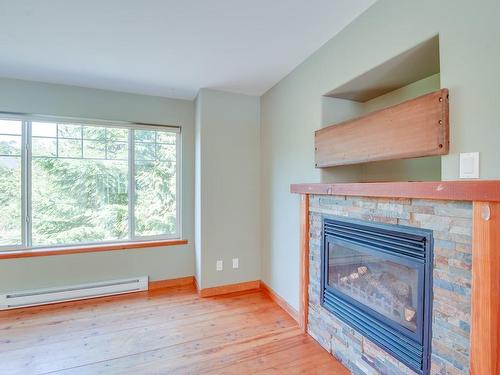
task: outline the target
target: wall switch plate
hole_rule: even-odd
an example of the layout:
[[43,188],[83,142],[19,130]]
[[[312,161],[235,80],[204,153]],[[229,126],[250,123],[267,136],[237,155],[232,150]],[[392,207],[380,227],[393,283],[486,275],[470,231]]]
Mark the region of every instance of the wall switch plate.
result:
[[234,258],[233,257],[232,262],[233,269],[238,269],[239,267],[239,258]]
[[466,179],[470,179],[479,178],[479,152],[472,152],[470,153],[460,153],[460,178]]
[[222,271],[223,269],[223,262],[222,260],[218,260],[216,263],[216,270],[218,271]]

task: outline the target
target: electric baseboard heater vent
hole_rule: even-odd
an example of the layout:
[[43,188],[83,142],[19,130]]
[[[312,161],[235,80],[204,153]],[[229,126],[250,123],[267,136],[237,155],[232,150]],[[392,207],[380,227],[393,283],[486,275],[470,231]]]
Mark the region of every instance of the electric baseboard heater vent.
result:
[[106,296],[128,293],[137,292],[148,290],[148,275],[134,278],[114,280],[85,284],[58,287],[34,290],[19,291],[0,294],[0,310],[5,310],[24,307],[78,300]]

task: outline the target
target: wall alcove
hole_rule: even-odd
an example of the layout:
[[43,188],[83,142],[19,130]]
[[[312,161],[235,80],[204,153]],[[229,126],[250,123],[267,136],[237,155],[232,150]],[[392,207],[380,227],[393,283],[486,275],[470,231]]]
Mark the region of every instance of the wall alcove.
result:
[[[439,37],[437,35],[409,49],[325,94],[322,98],[322,127],[328,126],[362,116],[381,109],[386,108],[437,90],[441,88],[440,76]],[[417,158],[372,162],[354,165],[321,168],[321,182],[363,182],[386,181],[441,181],[441,156],[432,156]]]

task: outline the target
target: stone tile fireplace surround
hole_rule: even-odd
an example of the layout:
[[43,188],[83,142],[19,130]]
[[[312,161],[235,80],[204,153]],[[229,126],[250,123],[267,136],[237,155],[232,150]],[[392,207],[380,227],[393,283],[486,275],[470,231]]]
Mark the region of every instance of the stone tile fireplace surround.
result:
[[433,230],[434,239],[434,252],[432,330],[431,374],[469,374],[469,335],[471,315],[471,266],[472,206],[471,202],[450,201],[434,201],[418,199],[363,198],[359,197],[311,195],[310,200],[310,226],[309,303],[308,332],[327,350],[340,360],[355,374],[414,374],[414,372],[367,338],[339,319],[320,305],[321,285],[321,262],[322,218],[342,217],[367,221],[402,225]]
[[[404,313],[392,310],[396,320],[410,316],[416,301],[414,294],[411,304],[399,297],[411,284],[409,276],[392,277],[396,268],[384,261],[380,264],[373,252],[391,250],[372,243],[366,248],[367,228],[397,227],[396,234],[404,227],[416,233],[432,233],[432,269],[425,273],[432,276],[432,306],[428,304],[432,324],[428,371],[424,368],[416,373],[457,375],[462,374],[485,375],[500,374],[500,180],[484,181],[400,182],[372,183],[325,183],[291,184],[291,193],[300,194],[300,274],[299,325],[354,374],[384,375],[415,374],[416,372],[390,354],[391,350],[373,332],[363,331],[365,323],[377,316],[368,310],[366,316],[353,309],[354,316],[346,315],[346,302],[360,308],[359,303],[375,306],[373,297],[377,296],[389,301],[404,302]],[[346,237],[345,222],[362,223],[360,227],[354,227],[354,237]],[[323,254],[323,275],[336,281],[327,285],[321,279]],[[395,355],[409,364],[396,347]],[[344,298],[342,289],[355,299]],[[389,288],[382,286],[381,280],[389,281]],[[373,285],[383,291],[374,294]],[[347,273],[357,284],[346,280]],[[406,285],[394,284],[398,278]],[[328,242],[328,254],[322,251]],[[357,264],[369,262],[367,266]]]

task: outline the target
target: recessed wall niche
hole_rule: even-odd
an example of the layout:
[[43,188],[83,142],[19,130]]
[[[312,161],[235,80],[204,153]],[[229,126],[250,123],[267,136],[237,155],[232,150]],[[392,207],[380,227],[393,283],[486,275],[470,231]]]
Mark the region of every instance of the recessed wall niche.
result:
[[[330,91],[322,97],[322,127],[328,126],[364,115],[440,89],[439,37],[436,36],[402,53],[361,75]],[[436,156],[419,158],[365,163],[356,165],[321,168],[321,182],[363,182],[386,181],[441,181],[441,156]]]

